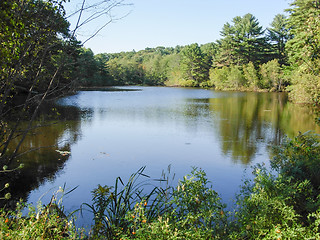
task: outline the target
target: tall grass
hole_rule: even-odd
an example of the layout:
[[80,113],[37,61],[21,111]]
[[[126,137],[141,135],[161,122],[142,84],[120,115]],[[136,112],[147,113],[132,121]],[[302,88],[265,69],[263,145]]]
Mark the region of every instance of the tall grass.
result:
[[[94,220],[93,233],[94,238],[101,238],[114,239],[118,234],[119,230],[123,231],[127,231],[132,224],[127,218],[128,213],[133,212],[137,203],[143,203],[145,207],[144,217],[150,221],[162,214],[169,206],[167,205],[168,201],[168,192],[170,191],[170,187],[153,186],[151,182],[164,182],[168,180],[164,179],[159,179],[151,180],[150,176],[144,174],[145,167],[141,167],[138,171],[131,175],[127,183],[124,183],[121,177],[116,177],[115,185],[111,187],[98,185],[99,186],[92,191],[92,204],[84,203],[82,207],[86,207],[94,214]],[[149,192],[145,191],[145,187],[152,188]],[[143,181],[139,179],[144,178]]]

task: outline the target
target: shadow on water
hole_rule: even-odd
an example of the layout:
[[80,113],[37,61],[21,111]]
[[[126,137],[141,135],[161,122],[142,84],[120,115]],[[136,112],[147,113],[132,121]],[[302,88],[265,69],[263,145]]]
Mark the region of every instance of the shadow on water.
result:
[[[26,201],[30,192],[48,181],[53,181],[63,169],[69,157],[70,146],[76,142],[81,138],[81,116],[87,116],[91,114],[73,107],[62,107],[48,104],[43,107],[38,120],[34,122],[34,129],[30,131],[20,148],[20,155],[8,168],[12,169],[16,168],[21,163],[25,164],[23,168],[12,172],[3,174],[0,183],[1,186],[8,182],[10,183],[10,187],[6,190],[11,193],[12,197],[5,205],[15,207],[15,203],[21,199]],[[20,139],[16,138],[11,143],[13,147],[17,145]],[[25,129],[28,123],[26,122],[22,124],[21,129]],[[56,150],[64,151],[62,154]],[[4,202],[0,202],[1,207]]]

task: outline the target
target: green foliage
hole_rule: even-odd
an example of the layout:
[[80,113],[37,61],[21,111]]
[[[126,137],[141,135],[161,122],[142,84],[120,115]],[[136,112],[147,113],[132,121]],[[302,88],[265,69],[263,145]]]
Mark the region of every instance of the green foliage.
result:
[[208,186],[209,182],[204,171],[193,168],[190,174],[184,177],[179,183],[176,189],[173,193],[172,200],[171,202],[175,207],[171,214],[172,221],[175,223],[177,228],[187,229],[191,228],[200,229],[215,236],[220,236],[224,234],[226,219],[224,212],[225,207],[222,203],[218,193],[213,190],[212,186]]
[[286,89],[289,91],[289,96],[291,100],[297,103],[311,104],[320,105],[320,79],[318,71],[310,71],[310,69],[318,69],[320,65],[320,60],[312,62],[314,63],[307,64],[309,65],[304,64],[290,72],[289,76],[288,76],[292,83],[293,84]]
[[120,231],[119,238],[156,239],[219,239],[226,235],[226,228],[227,218],[224,212],[225,207],[218,195],[211,187],[204,171],[193,168],[190,174],[186,176],[181,180],[176,188],[170,194],[167,198],[163,199],[165,204],[161,206],[163,211],[152,218],[148,218],[147,212],[154,207],[145,201],[138,202],[132,211],[128,212],[126,217],[127,221],[131,223],[127,231]]
[[240,89],[247,84],[246,83],[246,82],[241,69],[239,68],[241,67],[236,66],[232,65],[234,66],[230,66],[230,72],[228,78],[228,84],[231,89]]
[[94,215],[93,238],[113,239],[119,235],[119,231],[126,231],[132,229],[132,224],[128,219],[128,213],[131,218],[131,213],[135,208],[136,202],[145,204],[144,207],[146,207],[148,202],[148,208],[144,213],[143,217],[149,220],[157,216],[165,209],[164,207],[166,194],[166,190],[155,187],[148,194],[143,190],[146,185],[144,181],[138,181],[139,177],[149,177],[143,173],[145,167],[139,169],[136,173],[132,174],[125,185],[120,177],[117,178],[114,188],[100,185],[92,191],[93,197],[93,202],[91,205],[86,203],[85,204]]
[[112,80],[107,67],[105,63],[108,58],[102,54],[98,55],[94,55],[91,49],[81,48],[79,51],[75,64],[76,71],[72,77],[77,78],[77,85],[84,87],[108,86],[113,84]]
[[210,69],[210,80],[217,90],[228,89],[229,86],[228,81],[228,76],[230,71],[228,67],[225,66],[220,69],[218,68],[214,68]]
[[252,62],[260,63],[265,61],[266,40],[263,36],[264,32],[259,24],[258,20],[251,14],[247,14],[242,17],[238,16],[232,19],[232,24],[226,23],[223,27],[221,34],[223,38],[219,42],[219,55],[217,59],[217,65],[222,65],[226,66],[233,65],[239,65],[246,64]]
[[108,69],[111,76],[113,80],[113,85],[140,85],[144,82],[145,74],[145,70],[143,65],[137,62],[133,61],[118,61],[114,59],[108,62]]
[[242,88],[242,87],[246,85],[246,80],[240,67],[235,65],[231,65],[233,66],[227,67],[225,66],[221,68],[212,68],[210,71],[210,80],[217,90],[238,90]]
[[319,236],[318,227],[320,214],[317,210],[311,214],[309,214],[307,219],[302,220],[300,215],[295,209],[296,203],[291,197],[302,195],[309,191],[310,185],[306,182],[299,182],[293,183],[290,179],[280,175],[276,177],[266,171],[264,167],[259,166],[254,169],[255,178],[252,182],[248,182],[244,185],[241,193],[238,197],[238,209],[235,213],[235,220],[233,224],[230,239],[308,239]]
[[289,32],[289,29],[286,16],[282,14],[277,14],[274,18],[270,28],[268,28],[268,37],[271,42],[272,46],[272,54],[274,58],[278,59],[281,64],[282,64],[286,63],[287,59],[287,54],[285,50],[285,47],[288,40],[292,38],[292,36]]
[[202,53],[201,48],[197,45],[199,44],[193,44],[186,46],[182,51],[182,55],[180,64],[183,77],[186,83],[185,85],[193,86],[197,86],[201,83],[207,80],[208,80],[209,76],[210,61],[208,61],[206,56]]
[[284,79],[281,67],[277,59],[273,60],[261,65],[260,70],[261,76],[262,78],[260,83],[262,88],[266,88],[271,90],[272,91],[281,91],[283,84]]
[[293,204],[294,208],[300,215],[303,220],[307,219],[309,215],[319,209],[320,185],[320,172],[319,168],[320,156],[320,135],[309,132],[300,134],[293,140],[285,142],[282,146],[275,149],[275,156],[271,162],[273,169],[277,169],[283,176],[289,179],[293,185],[304,185],[307,187],[302,191],[291,196],[290,200]]
[[307,132],[298,136],[293,140],[289,140],[274,149],[274,156],[271,162],[272,170],[278,170],[278,175],[276,176],[267,171],[263,166],[257,166],[254,170],[255,177],[253,181],[247,181],[243,187],[241,192],[238,196],[238,205],[239,209],[235,212],[235,220],[231,236],[235,239],[255,239],[259,238],[268,239],[312,239],[320,237],[319,228],[320,219],[319,211],[320,207],[319,198],[319,173],[320,139],[319,135]]
[[243,66],[244,77],[246,81],[247,85],[248,88],[249,86],[249,89],[256,90],[259,88],[259,78],[258,73],[253,63],[251,62],[249,62],[249,63]]
[[291,3],[291,8],[288,10],[290,14],[288,21],[290,29],[290,33],[295,37],[288,41],[287,47],[289,55],[290,60],[292,64],[299,64],[319,59],[320,41],[320,4],[319,0],[296,0]]
[[[73,224],[73,219],[69,219],[64,213],[62,209],[62,205],[55,202],[52,202],[45,206],[43,206],[39,201],[37,208],[31,205],[26,205],[19,201],[16,206],[15,210],[6,211],[3,209],[0,210],[0,238],[3,239],[84,239],[80,232],[78,232]],[[26,216],[22,213],[26,211],[28,208]]]
[[[69,24],[65,18],[65,12],[63,6],[64,0],[50,0],[46,1],[38,0],[18,0],[14,1],[0,1],[0,30],[1,34],[0,41],[0,126],[0,163],[1,167],[13,162],[18,153],[20,147],[29,130],[35,128],[32,123],[36,116],[42,102],[47,99],[59,96],[61,94],[69,93],[74,87],[72,76],[74,69],[69,66],[74,62],[79,44],[73,37],[69,30]],[[22,125],[23,120],[29,121],[28,125]],[[4,174],[0,173],[2,178]]]
[[320,58],[319,54],[320,48],[320,1],[304,0],[295,0],[291,5],[291,9],[288,10],[290,14],[288,21],[290,28],[290,32],[294,37],[290,40],[288,42],[286,47],[288,52],[290,62],[295,68],[290,77],[293,84],[289,89],[291,98],[292,99],[297,102],[307,103],[311,103],[319,105],[320,101],[319,92],[320,88],[319,83],[319,74]]
[[276,147],[275,150],[276,155],[271,162],[273,168],[288,176],[292,176],[296,181],[300,181],[309,180],[311,183],[314,189],[320,192],[320,170],[318,166],[320,162],[320,135],[313,133],[310,131],[299,135],[292,140],[284,143],[280,147]]

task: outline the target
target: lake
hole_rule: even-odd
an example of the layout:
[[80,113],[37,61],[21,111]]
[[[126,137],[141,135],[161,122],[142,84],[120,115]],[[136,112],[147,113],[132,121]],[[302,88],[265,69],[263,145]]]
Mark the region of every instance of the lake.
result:
[[[264,163],[268,166],[270,151],[270,146],[279,144],[286,136],[293,137],[300,131],[314,130],[320,134],[320,128],[314,122],[315,117],[311,108],[290,103],[285,93],[263,93],[219,92],[211,90],[184,88],[150,87],[120,87],[101,91],[80,91],[75,95],[59,99],[55,105],[56,117],[44,115],[38,120],[47,124],[33,131],[24,143],[22,150],[27,151],[31,148],[47,147],[25,154],[21,160],[25,163],[25,168],[18,174],[12,187],[15,198],[21,197],[34,205],[41,198],[44,203],[48,203],[53,192],[65,185],[67,190],[79,186],[74,191],[63,198],[66,212],[78,209],[82,203],[91,201],[91,191],[98,185],[113,185],[117,176],[125,180],[142,166],[146,166],[145,174],[157,179],[171,165],[171,175],[176,174],[172,184],[190,172],[192,166],[203,169],[212,183],[213,189],[217,191],[225,202],[230,204],[244,177],[250,175],[252,166],[258,163]],[[91,220],[85,212],[83,217],[78,220],[84,224],[90,224]]]

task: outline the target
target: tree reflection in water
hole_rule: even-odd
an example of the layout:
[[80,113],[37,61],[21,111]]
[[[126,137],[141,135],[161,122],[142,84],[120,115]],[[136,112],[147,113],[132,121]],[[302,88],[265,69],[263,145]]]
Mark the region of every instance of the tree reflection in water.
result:
[[292,138],[300,132],[304,132],[311,129],[320,132],[320,128],[315,123],[314,118],[315,116],[311,107],[297,105],[289,102],[286,94],[272,93],[245,93],[243,94],[237,94],[236,97],[220,98],[213,98],[209,99],[210,106],[210,110],[220,116],[219,129],[221,140],[221,147],[224,154],[231,154],[233,161],[240,161],[244,164],[249,164],[256,153],[257,153],[259,142],[268,142],[272,145],[278,145],[285,136]]
[[[10,173],[6,173],[0,181],[1,186],[10,181],[10,187],[6,190],[11,193],[11,199],[5,204],[8,206],[15,206],[15,203],[21,199],[26,201],[30,192],[38,187],[47,181],[53,181],[62,170],[70,154],[62,154],[55,150],[70,151],[70,146],[79,140],[81,136],[81,123],[80,118],[84,116],[90,116],[90,112],[79,111],[76,107],[60,107],[49,104],[43,107],[39,118],[34,124],[35,128],[29,132],[27,137],[22,144],[20,150],[21,156],[17,158],[15,162],[10,165],[9,170],[17,167],[21,163],[25,164],[23,168]],[[20,141],[17,137],[12,143],[14,147]],[[55,108],[53,118],[52,111],[53,107]]]

